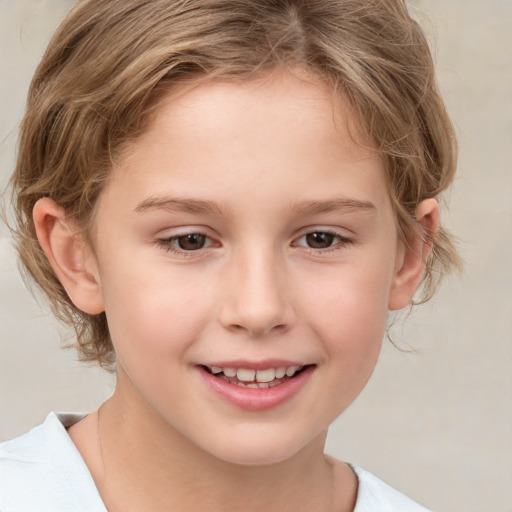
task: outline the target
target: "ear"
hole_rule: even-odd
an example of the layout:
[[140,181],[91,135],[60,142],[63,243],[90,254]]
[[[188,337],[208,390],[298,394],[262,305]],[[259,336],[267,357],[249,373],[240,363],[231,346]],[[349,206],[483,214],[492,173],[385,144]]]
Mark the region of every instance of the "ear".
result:
[[438,230],[440,220],[439,205],[435,199],[431,198],[423,201],[417,206],[415,217],[419,227],[408,241],[408,246],[403,248],[397,263],[397,268],[393,280],[388,305],[388,310],[397,310],[402,308],[409,304],[420,283],[424,273],[426,262],[432,250],[433,238]]
[[92,250],[84,238],[76,233],[71,223],[67,221],[64,209],[51,199],[47,198],[40,198],[33,208],[33,216],[37,237],[40,245],[56,274],[75,306],[86,313],[97,314],[104,311],[104,307],[97,262]]

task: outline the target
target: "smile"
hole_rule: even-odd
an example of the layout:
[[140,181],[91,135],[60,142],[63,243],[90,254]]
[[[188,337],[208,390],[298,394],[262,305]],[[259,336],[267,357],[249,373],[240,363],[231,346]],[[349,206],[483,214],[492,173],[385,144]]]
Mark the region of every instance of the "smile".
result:
[[300,366],[294,366],[271,368],[255,370],[256,369],[226,367],[204,366],[207,371],[214,376],[227,382],[241,387],[254,388],[266,388],[276,386],[285,382],[304,370],[307,367],[302,365]]
[[280,361],[270,362],[248,363],[231,361],[218,365],[203,363],[196,366],[203,381],[211,392],[225,402],[240,409],[251,411],[260,411],[273,408],[292,400],[306,385],[317,368],[317,364],[304,364]]

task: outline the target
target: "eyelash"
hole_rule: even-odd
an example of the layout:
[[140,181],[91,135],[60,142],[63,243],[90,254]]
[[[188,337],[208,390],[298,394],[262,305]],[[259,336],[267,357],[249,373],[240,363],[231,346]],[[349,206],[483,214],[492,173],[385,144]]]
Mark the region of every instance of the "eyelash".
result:
[[209,237],[206,233],[199,231],[194,231],[192,232],[175,235],[165,238],[157,240],[157,243],[164,251],[173,253],[185,257],[192,257],[202,250],[207,249],[210,245],[214,245],[213,243],[206,247],[202,247],[196,250],[186,250],[175,246],[174,243],[183,238],[194,235],[199,236],[205,237],[207,240],[212,241],[211,237]]
[[297,244],[297,241],[307,237],[307,236],[315,234],[329,235],[333,237],[338,242],[332,243],[333,244],[326,248],[316,248],[305,246],[300,246],[307,250],[316,254],[325,254],[335,252],[341,250],[349,245],[353,244],[353,239],[339,234],[333,231],[326,229],[318,229],[316,230],[309,231],[298,238],[295,244]]
[[[302,235],[294,242],[294,246],[302,247],[310,252],[317,254],[325,254],[335,252],[354,243],[352,239],[330,230],[321,230],[319,229],[306,232]],[[199,231],[192,231],[194,232],[180,234],[157,240],[157,244],[164,250],[184,257],[194,257],[201,251],[216,244],[206,233]],[[317,248],[300,245],[296,245],[298,241],[308,236],[314,234],[331,235],[337,242],[325,248]],[[180,239],[193,235],[204,237],[211,242],[207,247],[201,247],[195,250],[188,250],[176,247],[175,243]]]

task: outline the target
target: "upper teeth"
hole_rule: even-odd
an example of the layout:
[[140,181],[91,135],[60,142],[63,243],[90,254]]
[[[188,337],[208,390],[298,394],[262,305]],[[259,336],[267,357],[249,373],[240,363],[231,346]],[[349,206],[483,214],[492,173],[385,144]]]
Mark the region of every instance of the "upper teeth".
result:
[[296,366],[272,368],[262,370],[258,370],[242,368],[218,367],[213,366],[209,369],[214,374],[218,374],[222,372],[226,377],[237,377],[239,381],[248,382],[255,381],[261,383],[265,383],[270,382],[277,378],[278,379],[282,378],[285,376],[292,377],[298,370],[302,368],[301,366]]

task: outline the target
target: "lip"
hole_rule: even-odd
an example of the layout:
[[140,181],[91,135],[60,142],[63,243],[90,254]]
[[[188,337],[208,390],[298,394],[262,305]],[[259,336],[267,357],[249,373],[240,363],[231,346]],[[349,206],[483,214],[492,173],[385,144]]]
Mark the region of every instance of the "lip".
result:
[[[316,367],[315,365],[309,366],[296,376],[276,386],[265,388],[248,388],[235,385],[214,376],[204,369],[203,366],[197,366],[197,369],[209,389],[224,401],[241,409],[249,411],[260,411],[278,407],[296,396],[305,385],[309,379]],[[254,369],[263,369],[282,366],[294,366],[293,363],[281,361],[273,360],[271,361],[257,362],[231,361],[227,364],[217,365],[223,367],[232,367]],[[295,366],[300,366],[296,362]]]
[[242,368],[254,370],[263,370],[273,368],[299,366],[303,366],[304,364],[300,362],[287,360],[275,359],[267,359],[265,360],[257,361],[237,360],[209,362],[199,363],[200,366],[227,368]]

